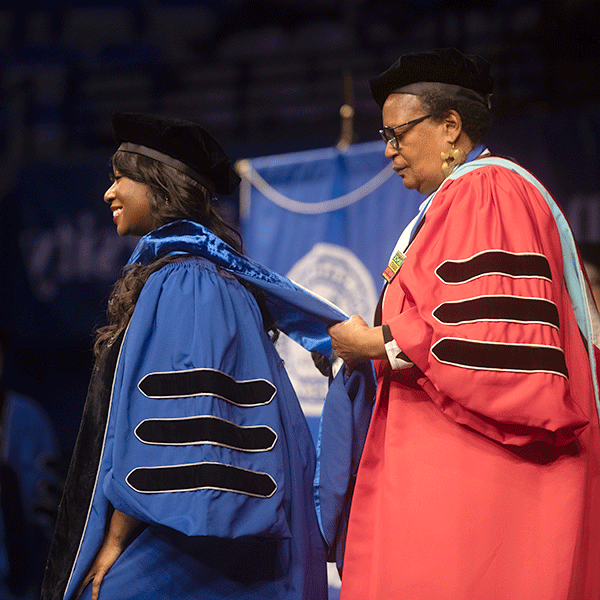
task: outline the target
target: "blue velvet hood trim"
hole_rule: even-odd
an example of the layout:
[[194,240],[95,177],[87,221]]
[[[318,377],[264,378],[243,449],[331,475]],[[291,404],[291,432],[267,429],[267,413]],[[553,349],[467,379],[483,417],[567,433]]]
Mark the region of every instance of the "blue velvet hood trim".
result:
[[204,257],[239,278],[249,282],[261,289],[265,293],[268,306],[280,330],[309,351],[315,350],[331,358],[332,352],[330,339],[326,328],[348,318],[339,308],[285,277],[242,255],[218,237],[210,230],[198,223],[186,220],[179,220],[163,226],[142,237],[127,264],[139,263],[148,264],[165,255],[186,254]]

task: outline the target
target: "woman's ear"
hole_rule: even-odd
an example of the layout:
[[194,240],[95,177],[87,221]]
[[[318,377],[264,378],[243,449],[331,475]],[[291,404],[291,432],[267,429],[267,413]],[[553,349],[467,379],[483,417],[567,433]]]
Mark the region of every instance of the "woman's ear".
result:
[[462,119],[459,113],[455,110],[451,109],[447,113],[444,120],[444,124],[448,140],[452,145],[457,141],[462,131]]

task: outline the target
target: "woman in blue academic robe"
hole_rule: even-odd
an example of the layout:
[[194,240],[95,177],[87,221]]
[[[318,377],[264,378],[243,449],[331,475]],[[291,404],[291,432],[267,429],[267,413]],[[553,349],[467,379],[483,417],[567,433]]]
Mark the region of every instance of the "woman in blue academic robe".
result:
[[109,298],[109,324],[97,332],[96,361],[42,589],[44,600],[87,598],[114,599],[261,598],[320,599],[327,597],[325,551],[312,500],[315,453],[308,427],[274,343],[275,323],[312,351],[327,343],[326,327],[345,316],[285,279],[243,257],[239,236],[224,223],[213,207],[213,193],[232,193],[239,181],[228,158],[214,138],[197,124],[134,114],[116,114],[112,122],[119,148],[113,158],[114,179],[105,196],[119,234],[143,236]]

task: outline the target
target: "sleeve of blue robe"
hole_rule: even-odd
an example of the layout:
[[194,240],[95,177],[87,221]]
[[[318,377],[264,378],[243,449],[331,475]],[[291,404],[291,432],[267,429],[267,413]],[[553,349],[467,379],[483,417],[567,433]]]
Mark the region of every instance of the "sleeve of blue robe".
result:
[[296,397],[285,398],[281,389],[282,366],[263,327],[260,312],[250,293],[236,280],[203,260],[187,259],[164,266],[149,278],[141,293],[124,340],[116,373],[100,483],[107,499],[116,509],[146,522],[167,526],[191,536],[212,536],[233,538],[242,536],[289,537],[290,533],[283,504],[283,493],[288,475],[286,434],[279,403],[297,403]]

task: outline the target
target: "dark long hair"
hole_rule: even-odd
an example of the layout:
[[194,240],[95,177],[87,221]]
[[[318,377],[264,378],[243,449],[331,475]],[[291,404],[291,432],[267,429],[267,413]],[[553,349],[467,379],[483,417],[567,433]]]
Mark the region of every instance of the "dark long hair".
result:
[[163,163],[143,155],[128,152],[118,151],[112,156],[112,165],[118,174],[147,185],[151,191],[150,204],[151,212],[159,226],[181,219],[188,219],[202,224],[239,252],[243,252],[241,235],[221,217],[214,204],[215,200],[208,189],[183,173]]
[[[163,163],[142,155],[127,152],[117,151],[112,158],[112,166],[119,175],[147,185],[150,190],[150,210],[159,226],[181,219],[191,220],[202,224],[240,253],[244,253],[241,235],[223,219],[214,205],[214,199],[209,190],[188,176]],[[108,325],[98,328],[96,332],[94,347],[94,356],[98,357],[107,345],[111,344],[126,327],[132,315],[140,293],[149,276],[168,263],[182,259],[181,255],[160,257],[149,265],[133,264],[125,267],[120,278],[115,284],[109,298],[107,311]],[[252,292],[262,313],[264,327],[275,341],[278,334],[274,321],[267,307],[262,293],[252,285],[240,280],[240,283]]]

